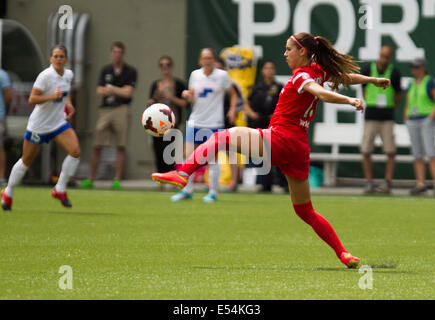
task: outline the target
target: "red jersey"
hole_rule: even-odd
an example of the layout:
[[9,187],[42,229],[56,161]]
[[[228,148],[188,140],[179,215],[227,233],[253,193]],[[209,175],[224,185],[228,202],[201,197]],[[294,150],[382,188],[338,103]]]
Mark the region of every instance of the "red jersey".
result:
[[288,82],[281,92],[280,96],[273,115],[270,122],[269,127],[274,126],[282,126],[287,127],[296,125],[307,128],[313,119],[318,101],[318,98],[310,93],[303,90],[303,87],[308,83],[314,81],[322,86],[329,78],[328,74],[316,63],[311,63],[311,65],[303,67],[293,70],[292,75]]

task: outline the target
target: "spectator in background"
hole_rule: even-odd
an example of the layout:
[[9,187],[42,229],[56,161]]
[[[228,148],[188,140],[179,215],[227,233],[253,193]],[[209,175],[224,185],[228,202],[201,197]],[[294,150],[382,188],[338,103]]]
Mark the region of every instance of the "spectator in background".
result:
[[[174,63],[172,58],[168,56],[162,56],[158,62],[161,74],[161,78],[153,82],[150,92],[150,98],[147,104],[149,106],[156,103],[162,103],[169,106],[174,112],[176,121],[175,128],[179,128],[178,127],[182,118],[182,109],[188,106],[187,101],[182,98],[182,93],[186,88],[186,87],[183,81],[174,77],[173,74]],[[165,141],[160,137],[153,137],[153,146],[155,157],[157,172],[166,172],[174,170],[174,165],[165,163],[163,156],[163,152],[166,146],[172,142],[170,141]]]
[[6,131],[6,116],[8,112],[10,105],[12,101],[13,95],[11,87],[11,83],[8,74],[2,69],[0,69],[0,185],[6,185],[5,173],[6,169],[6,154],[4,148],[4,142]]
[[[237,191],[240,174],[239,171],[239,164],[230,164],[231,172],[231,182],[224,191],[231,192]],[[232,85],[237,95],[236,114],[243,110],[243,106],[244,102],[243,96],[237,84],[233,82]],[[231,102],[230,99],[230,95],[226,92],[224,100],[224,115],[228,114],[230,107]],[[216,68],[223,70],[226,70],[225,61],[221,58],[217,58],[216,63]],[[227,129],[233,127],[234,123],[231,124],[228,118],[225,115],[225,128]]]
[[102,97],[94,138],[94,144],[91,157],[90,171],[87,179],[82,182],[81,187],[86,188],[92,187],[98,165],[100,161],[102,147],[111,146],[111,141],[114,139],[117,150],[116,170],[114,180],[112,186],[113,189],[120,189],[126,155],[126,148],[127,144],[130,113],[130,105],[132,101],[133,94],[137,79],[137,70],[124,62],[125,47],[122,42],[117,41],[112,44],[111,49],[111,53],[112,63],[104,67],[100,74],[97,90],[97,94]]
[[[381,48],[378,61],[372,63],[362,70],[361,74],[373,77],[390,79],[392,85],[385,89],[377,87],[373,84],[363,84],[363,93],[367,107],[365,113],[364,131],[361,146],[361,151],[363,155],[363,169],[366,181],[365,193],[369,194],[376,192],[388,194],[391,192],[391,184],[394,174],[396,148],[394,138],[394,110],[400,104],[401,98],[401,75],[398,69],[391,63],[394,53],[392,47],[386,45]],[[373,154],[375,137],[380,135],[383,145],[383,151],[387,156],[387,160],[385,174],[385,181],[379,186],[375,188],[373,181],[372,163],[371,156],[372,152]]]
[[[283,85],[275,81],[276,69],[275,61],[267,60],[263,64],[261,71],[263,81],[258,82],[253,89],[250,96],[243,106],[248,118],[248,127],[256,129],[256,128],[267,129],[279,98],[279,96],[283,88]],[[269,192],[272,190],[273,181],[275,176],[279,179],[280,185],[286,186],[285,178],[277,167],[272,167],[269,174],[261,176],[262,191]]]
[[427,69],[427,64],[425,58],[418,58],[413,61],[411,65],[411,70],[414,78],[411,82],[408,92],[407,99],[404,111],[404,121],[408,127],[411,143],[412,152],[415,159],[414,164],[414,169],[417,180],[417,186],[410,191],[411,195],[419,195],[425,193],[428,189],[425,182],[426,171],[424,157],[428,157],[430,170],[435,185],[435,109],[434,105],[435,97],[435,79],[428,74]]

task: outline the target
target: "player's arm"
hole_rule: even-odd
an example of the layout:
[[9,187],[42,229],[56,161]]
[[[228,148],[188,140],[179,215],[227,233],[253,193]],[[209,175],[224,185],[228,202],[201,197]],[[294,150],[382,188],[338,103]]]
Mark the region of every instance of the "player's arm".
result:
[[54,94],[48,95],[43,95],[42,91],[36,88],[33,88],[31,92],[29,97],[28,102],[31,105],[41,104],[46,102],[48,101],[55,100],[59,99],[63,97],[63,93],[60,89],[58,86]]
[[68,110],[67,115],[66,121],[70,121],[75,112],[75,108],[72,103],[71,99],[71,95],[69,94],[68,93],[66,108]]
[[195,96],[194,91],[193,89],[187,89],[189,90],[184,90],[182,93],[182,98],[186,100],[187,100],[188,103],[192,103],[194,99]]
[[260,117],[258,113],[253,110],[251,106],[249,101],[247,99],[243,104],[243,109],[247,116],[251,119],[256,120]]
[[[184,99],[183,98],[178,96],[180,94],[180,90],[178,89],[177,88],[178,84],[176,80],[175,83],[175,95],[171,90],[168,97],[172,103],[179,107],[184,108],[186,108],[189,104],[189,102]],[[182,92],[181,90],[181,94],[182,96]],[[183,87],[184,89],[184,84]]]
[[310,93],[315,96],[319,99],[325,102],[343,104],[349,104],[353,106],[358,110],[364,111],[364,109],[362,100],[357,98],[353,98],[331,91],[327,90],[323,87],[318,84],[314,81],[310,81],[304,85],[303,90]]
[[348,74],[350,80],[349,84],[366,84],[371,83],[378,87],[381,87],[385,89],[389,86],[391,81],[390,80],[385,78],[381,78],[371,77],[360,74],[359,74],[352,73]]
[[178,97],[174,95],[171,97],[171,101],[176,105],[183,108],[187,107],[189,103],[184,99]]
[[234,124],[236,119],[236,109],[237,105],[238,97],[236,90],[232,84],[228,89],[227,91],[230,97],[230,105],[229,110],[227,114],[230,124]]

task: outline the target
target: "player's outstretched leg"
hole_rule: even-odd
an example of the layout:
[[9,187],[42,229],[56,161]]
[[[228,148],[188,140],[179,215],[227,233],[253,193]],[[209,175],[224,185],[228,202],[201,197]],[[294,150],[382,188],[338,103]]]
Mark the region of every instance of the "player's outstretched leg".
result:
[[172,184],[179,188],[184,188],[188,182],[189,176],[195,172],[196,170],[205,165],[212,160],[214,160],[219,150],[227,149],[229,146],[229,142],[230,134],[228,130],[216,132],[206,142],[198,146],[192,154],[188,157],[186,161],[179,169],[165,173],[152,173],[152,179],[158,182]]
[[[189,176],[193,174],[196,170],[210,162],[215,160],[218,152],[222,150],[223,151],[236,150],[245,154],[251,152],[251,154],[262,154],[263,150],[262,148],[263,142],[260,131],[244,127],[233,127],[233,128],[217,132],[212,135],[209,140],[197,147],[194,152],[190,155],[186,161],[178,170],[165,173],[152,173],[152,179],[158,182],[171,184],[183,189],[186,186]],[[248,143],[247,147],[241,146],[245,143]],[[257,135],[254,139],[253,135]]]

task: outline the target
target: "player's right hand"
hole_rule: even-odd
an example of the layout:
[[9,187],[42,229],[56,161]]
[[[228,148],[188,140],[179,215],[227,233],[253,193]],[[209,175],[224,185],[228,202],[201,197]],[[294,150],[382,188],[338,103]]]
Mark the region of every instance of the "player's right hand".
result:
[[57,100],[62,98],[63,97],[63,93],[60,89],[60,87],[57,87],[57,88],[54,94],[53,95],[53,100]]
[[383,87],[381,88],[385,89],[389,86],[391,82],[390,79],[384,78],[376,78],[376,80],[374,84],[378,87]]

